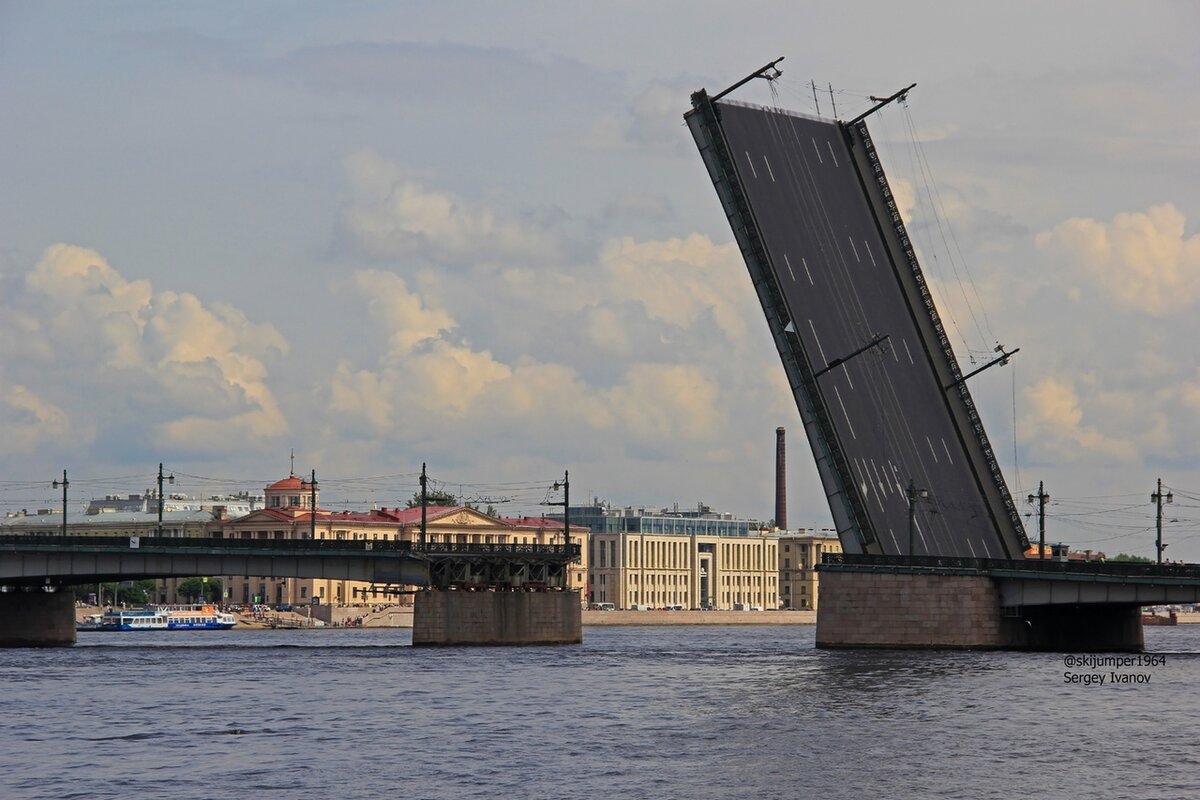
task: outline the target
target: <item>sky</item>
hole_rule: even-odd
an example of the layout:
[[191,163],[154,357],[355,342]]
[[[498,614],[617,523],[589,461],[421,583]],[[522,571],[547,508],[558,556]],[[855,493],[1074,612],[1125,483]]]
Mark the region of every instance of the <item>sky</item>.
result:
[[572,504],[596,497],[617,505],[709,507],[764,521],[773,518],[775,427],[788,428],[788,520],[792,527],[832,524],[792,398],[743,263],[682,117],[696,89],[720,90],[781,55],[782,79],[739,89],[736,99],[847,118],[911,82],[909,100],[872,117],[871,128],[964,367],[978,363],[997,342],[1022,352],[970,382],[1012,492],[1021,502],[1045,482],[1049,540],[1153,557],[1156,479],[1175,499],[1166,509],[1166,557],[1200,560],[1200,360],[1195,342],[1200,298],[1200,48],[1200,11],[1190,2],[951,3],[947,2],[517,2],[505,3],[0,3],[0,511],[56,506],[62,497],[49,483],[69,470],[71,514],[90,498],[149,488],[161,461],[183,493],[259,488],[289,472],[318,473],[324,505],[403,504],[424,462],[437,485],[510,514],[541,513],[568,469]]

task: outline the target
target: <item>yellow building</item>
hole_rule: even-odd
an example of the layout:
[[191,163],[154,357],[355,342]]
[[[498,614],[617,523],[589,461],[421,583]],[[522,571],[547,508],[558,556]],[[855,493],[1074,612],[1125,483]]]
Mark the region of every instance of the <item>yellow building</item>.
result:
[[772,536],[737,536],[658,534],[606,532],[592,534],[589,547],[590,602],[611,603],[619,609],[661,608],[774,609],[779,607],[778,582],[778,540]]
[[818,573],[814,566],[819,564],[824,553],[842,553],[841,544],[835,532],[829,529],[818,530],[804,530],[793,534],[784,532],[779,539],[779,584],[782,607],[792,609],[818,609]]
[[[266,507],[235,519],[222,519],[213,523],[213,536],[220,538],[257,539],[297,539],[406,541],[416,542],[420,539],[421,508],[380,508],[368,512],[334,511],[320,509],[319,490],[294,474],[266,488]],[[236,604],[308,605],[316,598],[320,604],[363,605],[385,602],[411,604],[411,594],[397,596],[386,591],[388,587],[362,582],[340,580],[283,578],[268,576],[224,576],[228,602]],[[562,544],[563,524],[542,518],[496,518],[464,506],[431,506],[426,508],[426,530],[429,543],[496,544]],[[571,526],[571,542],[581,546],[584,560],[569,567],[569,584],[586,597],[586,528]],[[315,495],[316,514],[310,510]]]

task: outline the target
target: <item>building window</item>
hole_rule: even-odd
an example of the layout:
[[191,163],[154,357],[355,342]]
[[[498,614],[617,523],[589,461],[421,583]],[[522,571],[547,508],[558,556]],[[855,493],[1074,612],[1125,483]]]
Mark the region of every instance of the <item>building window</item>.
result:
[[308,591],[308,587],[302,586],[300,589],[300,599],[307,599]]

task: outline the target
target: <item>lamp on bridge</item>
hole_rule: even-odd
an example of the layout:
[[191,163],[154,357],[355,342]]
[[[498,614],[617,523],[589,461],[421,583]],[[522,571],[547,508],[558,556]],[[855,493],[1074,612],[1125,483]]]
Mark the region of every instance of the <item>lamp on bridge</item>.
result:
[[67,478],[67,472],[64,468],[62,482],[56,480],[52,482],[52,487],[56,489],[61,485],[63,492],[63,506],[62,529],[62,534],[65,538],[67,534],[67,490],[70,484]]
[[[156,536],[162,537],[162,529],[164,505],[164,492],[163,488],[164,480],[163,465],[160,461],[157,477],[158,501],[158,522]],[[173,473],[164,478],[170,484],[175,484],[175,479]]]
[[915,555],[916,500],[928,499],[929,494],[928,490],[924,488],[917,488],[914,481],[910,478],[910,483],[906,491],[909,504],[908,537],[908,549],[907,554],[911,560]]

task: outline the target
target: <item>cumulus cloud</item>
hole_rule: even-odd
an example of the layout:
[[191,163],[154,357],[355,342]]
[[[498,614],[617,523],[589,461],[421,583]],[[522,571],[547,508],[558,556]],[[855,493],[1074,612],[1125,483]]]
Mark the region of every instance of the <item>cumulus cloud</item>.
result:
[[1024,435],[1036,451],[1044,455],[1053,453],[1058,460],[1069,462],[1096,456],[1130,462],[1137,457],[1137,449],[1133,440],[1108,435],[1097,426],[1084,424],[1084,412],[1078,395],[1072,384],[1047,376],[1025,390],[1032,417]]
[[746,273],[735,245],[717,245],[705,236],[694,234],[686,238],[641,243],[625,238],[609,242],[600,254],[600,262],[610,276],[612,290],[618,298],[634,301],[652,318],[682,328],[688,327],[709,316],[723,333],[733,341],[742,341],[746,334],[746,307],[737,301],[745,297]]
[[431,189],[407,175],[393,163],[371,151],[360,151],[348,159],[346,172],[356,196],[339,214],[338,231],[341,241],[354,252],[376,259],[392,260],[415,259],[447,266],[465,267],[530,261],[540,263],[558,257],[560,253],[558,242],[545,228],[471,202],[448,192]]
[[39,446],[49,442],[67,442],[78,434],[72,429],[69,417],[61,408],[42,399],[25,386],[17,384],[0,390],[0,437],[5,443],[6,451],[19,454],[30,453]]
[[287,351],[287,343],[272,326],[252,323],[241,311],[224,304],[205,305],[193,294],[154,290],[147,280],[127,280],[96,251],[64,243],[48,248],[25,280],[25,290],[15,303],[22,313],[4,315],[3,335],[29,337],[40,345],[7,352],[11,371],[23,381],[4,395],[8,408],[21,410],[32,422],[26,435],[41,438],[40,432],[68,426],[82,435],[124,438],[130,446],[149,445],[213,452],[286,432],[287,425],[267,381],[266,357]]
[[1108,223],[1085,218],[1072,218],[1037,236],[1037,246],[1053,263],[1092,282],[1120,308],[1129,308],[1157,317],[1173,314],[1190,308],[1200,297],[1200,235],[1185,236],[1186,219],[1178,209],[1168,203],[1140,212],[1119,213]]

